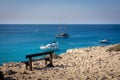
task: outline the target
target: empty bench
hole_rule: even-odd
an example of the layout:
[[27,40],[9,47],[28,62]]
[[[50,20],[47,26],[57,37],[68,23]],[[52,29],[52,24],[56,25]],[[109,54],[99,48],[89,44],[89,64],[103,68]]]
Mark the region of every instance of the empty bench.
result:
[[[41,53],[38,53],[34,54],[26,55],[26,58],[30,59],[27,61],[22,61],[22,63],[25,63],[26,67],[27,70],[29,66],[29,70],[32,70],[32,62],[41,60],[45,60],[45,65],[51,67],[53,67],[52,54],[55,52],[45,52]],[[33,59],[33,57],[43,56],[44,55],[49,55],[49,56],[42,58],[37,59]],[[47,65],[47,61],[51,62]]]

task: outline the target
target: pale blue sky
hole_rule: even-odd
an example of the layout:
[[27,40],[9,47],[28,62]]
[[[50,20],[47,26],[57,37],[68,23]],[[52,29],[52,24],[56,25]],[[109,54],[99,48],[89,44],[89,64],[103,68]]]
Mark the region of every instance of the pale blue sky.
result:
[[62,22],[62,23],[71,24],[120,24],[120,0],[0,0],[0,24],[58,24]]

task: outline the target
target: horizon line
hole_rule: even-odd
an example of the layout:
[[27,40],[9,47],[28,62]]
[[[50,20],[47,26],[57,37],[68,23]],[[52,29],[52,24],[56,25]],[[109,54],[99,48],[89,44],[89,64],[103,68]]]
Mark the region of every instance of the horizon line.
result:
[[2,24],[0,22],[0,25],[59,25],[57,24],[68,25],[73,25],[71,24],[76,25],[97,25],[95,24],[100,25],[110,25],[108,24],[113,25],[111,24],[116,25],[120,25],[120,23],[4,23],[6,24],[2,23]]

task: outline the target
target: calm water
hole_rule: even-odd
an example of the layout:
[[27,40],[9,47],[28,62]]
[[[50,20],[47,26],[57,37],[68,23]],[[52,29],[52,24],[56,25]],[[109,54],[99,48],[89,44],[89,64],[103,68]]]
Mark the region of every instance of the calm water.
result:
[[[42,45],[44,45],[52,41],[58,41],[60,49],[56,51],[55,50],[56,54],[60,54],[65,52],[66,50],[67,49],[84,47],[93,46],[104,45],[108,45],[118,43],[120,43],[120,25],[61,25],[61,28],[59,24],[54,25],[50,24],[52,25],[0,25],[0,66],[2,63],[11,62],[17,62],[25,60],[25,55],[28,54],[34,53],[43,52],[39,47]],[[71,35],[69,36],[71,37],[64,39],[56,39],[55,36],[58,32],[59,34],[61,32],[65,32]],[[110,41],[110,43],[108,44],[101,44],[98,42],[102,39],[109,39]]]

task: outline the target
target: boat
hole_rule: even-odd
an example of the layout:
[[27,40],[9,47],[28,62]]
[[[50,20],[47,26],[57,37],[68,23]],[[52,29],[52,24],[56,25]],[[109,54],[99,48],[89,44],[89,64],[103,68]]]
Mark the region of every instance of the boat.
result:
[[69,36],[69,34],[65,33],[59,33],[61,34],[57,34],[56,37],[57,38],[68,38]]
[[109,43],[109,39],[104,39],[102,40],[98,41],[101,43]]
[[65,33],[65,26],[59,26],[59,34],[56,35],[56,38],[68,38],[69,36],[69,34],[67,33]]
[[59,43],[53,43],[55,42],[51,43],[50,43],[44,46],[41,46],[40,49],[43,50],[55,50],[59,49],[58,44]]

